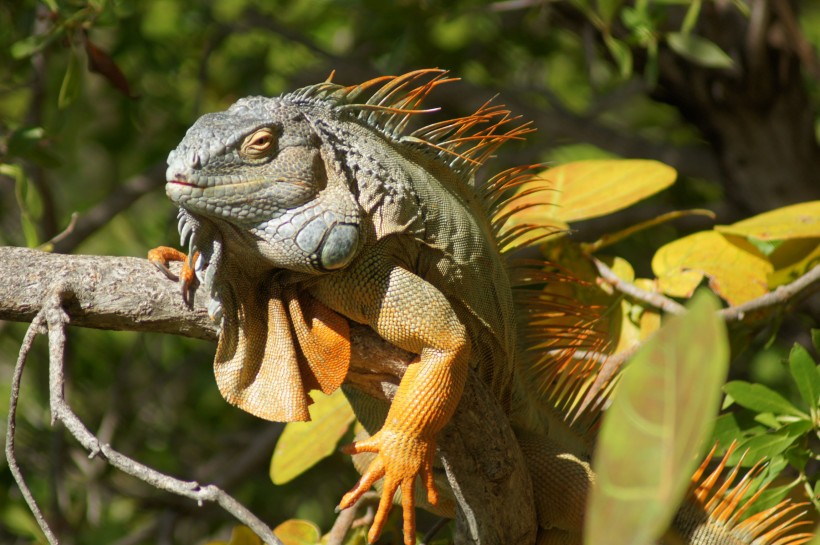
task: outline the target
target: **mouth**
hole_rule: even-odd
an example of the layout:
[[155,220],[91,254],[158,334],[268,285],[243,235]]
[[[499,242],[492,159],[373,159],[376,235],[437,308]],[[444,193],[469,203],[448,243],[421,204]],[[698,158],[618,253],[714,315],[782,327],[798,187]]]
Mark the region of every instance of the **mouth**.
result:
[[188,187],[196,187],[196,184],[193,183],[184,178],[177,177],[167,181],[168,184],[170,184]]

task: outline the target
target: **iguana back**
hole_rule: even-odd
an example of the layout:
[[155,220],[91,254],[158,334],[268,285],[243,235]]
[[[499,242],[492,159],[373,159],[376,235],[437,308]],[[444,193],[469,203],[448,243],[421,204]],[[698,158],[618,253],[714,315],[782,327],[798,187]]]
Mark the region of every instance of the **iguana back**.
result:
[[[180,232],[193,266],[214,301],[209,310],[222,326],[215,362],[216,381],[228,401],[263,418],[286,421],[309,419],[307,390],[334,391],[344,380],[350,356],[349,321],[367,324],[386,340],[419,356],[407,369],[392,403],[369,438],[348,447],[350,454],[375,453],[358,484],[342,499],[341,508],[351,506],[377,480],[384,478],[382,499],[369,536],[372,542],[380,535],[395,492],[401,486],[405,544],[415,543],[413,482],[420,476],[430,507],[441,503],[432,477],[436,438],[457,407],[470,368],[479,373],[518,429],[518,441],[529,466],[541,530],[538,543],[580,543],[586,492],[595,479],[586,460],[590,434],[576,442],[572,433],[591,432],[595,409],[585,419],[549,404],[551,387],[565,397],[590,383],[590,366],[566,366],[574,349],[598,342],[584,309],[570,301],[554,302],[535,289],[523,289],[523,302],[515,299],[515,286],[550,279],[540,262],[520,270],[512,267],[505,253],[528,234],[528,227],[506,228],[515,204],[508,201],[508,190],[529,179],[525,169],[513,169],[477,189],[474,172],[501,144],[530,132],[501,107],[486,105],[470,116],[434,123],[408,133],[407,123],[428,111],[419,109],[422,101],[437,85],[450,81],[441,70],[424,70],[347,87],[325,82],[276,98],[252,97],[240,100],[226,111],[201,117],[169,158],[167,194],[180,206]],[[719,535],[708,543],[723,545],[743,542],[708,518],[697,520],[684,508],[676,521],[686,536]],[[536,359],[524,354],[522,338],[550,327],[572,341],[557,350],[548,341]],[[551,367],[550,384],[532,385],[528,362]],[[170,254],[158,250],[153,256],[159,262]]]

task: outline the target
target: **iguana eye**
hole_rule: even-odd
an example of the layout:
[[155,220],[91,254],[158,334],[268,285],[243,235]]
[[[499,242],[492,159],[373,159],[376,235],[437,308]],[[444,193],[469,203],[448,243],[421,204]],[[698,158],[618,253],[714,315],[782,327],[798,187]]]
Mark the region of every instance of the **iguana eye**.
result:
[[249,135],[244,141],[241,148],[243,154],[253,158],[261,157],[267,154],[272,148],[275,140],[273,131],[269,128],[262,128]]

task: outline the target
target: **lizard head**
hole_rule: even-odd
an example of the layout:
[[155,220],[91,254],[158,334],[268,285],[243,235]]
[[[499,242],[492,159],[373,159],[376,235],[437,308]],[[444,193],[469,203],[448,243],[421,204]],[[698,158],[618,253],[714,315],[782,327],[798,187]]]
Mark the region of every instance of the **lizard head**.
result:
[[166,191],[169,197],[190,215],[214,224],[222,237],[231,239],[230,249],[269,266],[311,273],[327,272],[344,267],[353,257],[359,245],[360,209],[352,193],[346,176],[329,146],[324,145],[305,110],[285,100],[250,96],[239,101],[225,111],[204,115],[191,127],[178,147],[169,154]]

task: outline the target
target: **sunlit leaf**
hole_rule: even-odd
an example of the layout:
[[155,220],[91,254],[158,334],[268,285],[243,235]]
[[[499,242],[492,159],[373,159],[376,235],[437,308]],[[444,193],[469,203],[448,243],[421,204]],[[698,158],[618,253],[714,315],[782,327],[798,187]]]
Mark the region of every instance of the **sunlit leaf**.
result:
[[317,526],[311,522],[304,520],[291,519],[286,521],[279,525],[274,529],[274,534],[282,541],[284,545],[316,545],[321,538],[321,534]]
[[731,68],[734,64],[733,59],[715,43],[705,38],[693,34],[676,32],[671,32],[666,35],[667,42],[671,49],[680,55],[696,64],[709,68]]
[[604,234],[597,240],[591,243],[582,243],[581,246],[587,253],[593,253],[605,247],[616,243],[639,232],[678,218],[694,215],[705,216],[714,219],[715,215],[712,211],[704,209],[693,209],[689,210],[684,210],[668,212],[655,217],[648,220],[636,223],[618,231]]
[[777,209],[743,220],[732,225],[716,226],[715,229],[721,232],[744,236],[752,237],[762,240],[781,240],[795,238],[820,238],[820,200],[796,204]]
[[263,541],[249,528],[245,526],[236,526],[232,528],[230,540],[228,542],[220,541],[209,542],[205,545],[264,545]]
[[585,544],[640,545],[653,543],[667,528],[686,490],[692,473],[698,462],[702,445],[711,433],[711,425],[719,407],[720,387],[728,370],[728,345],[724,323],[716,316],[717,300],[706,291],[700,291],[692,301],[686,314],[673,317],[641,348],[624,372],[611,406],[604,417],[593,464],[598,476],[598,484],[593,490],[586,519]]
[[777,248],[769,254],[768,258],[775,270],[768,277],[768,284],[770,289],[794,281],[820,263],[820,238],[795,238],[786,240],[779,244]]
[[[741,465],[748,468],[758,461],[765,458],[770,460],[783,452],[796,441],[797,437],[792,435],[776,433],[767,433],[752,437],[740,443],[738,450],[729,458],[728,465]],[[741,463],[740,457],[745,453],[746,455]]]
[[355,415],[340,388],[329,396],[314,392],[310,392],[316,401],[310,408],[311,422],[292,422],[287,424],[277,444],[271,461],[270,476],[275,484],[283,484],[302,474],[322,459],[334,452],[340,439],[348,429]]
[[652,258],[652,270],[658,278],[659,289],[669,295],[680,297],[689,297],[704,275],[708,277],[710,287],[730,304],[735,305],[751,300],[768,292],[767,276],[772,270],[772,265],[756,248],[743,238],[725,235],[711,231],[703,231],[674,241],[660,248]]
[[745,382],[746,381],[731,381],[724,386],[724,391],[738,404],[753,411],[761,413],[772,413],[776,415],[789,415],[803,417],[807,416],[778,393],[761,384]]
[[[670,186],[678,175],[674,169],[660,162],[648,160],[612,160],[603,159],[580,161],[564,164],[543,172],[533,181],[519,187],[518,193],[539,188],[544,188],[516,201],[516,206],[530,203],[536,205],[516,214],[513,219],[515,223],[543,224],[548,219],[569,222],[601,216],[625,208]],[[512,208],[508,206],[502,213]]]

